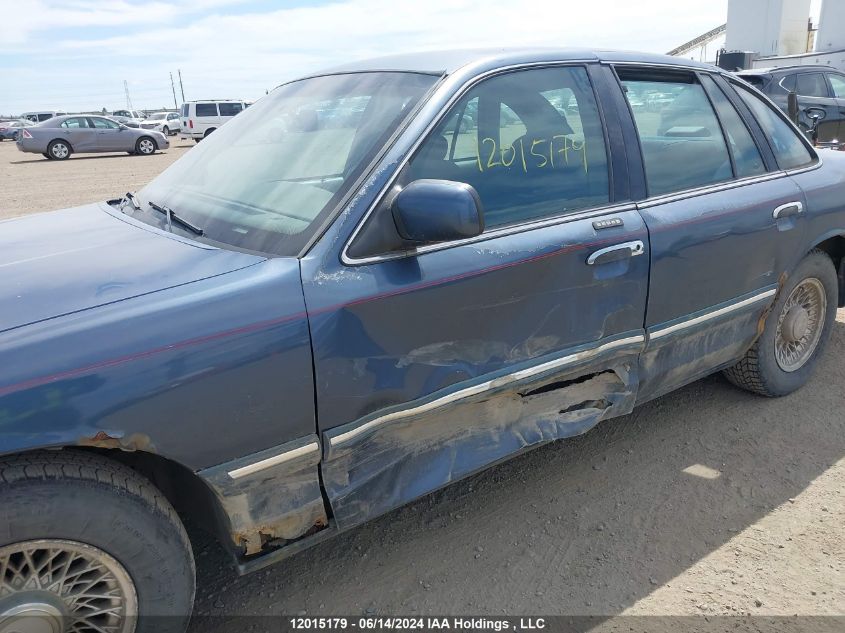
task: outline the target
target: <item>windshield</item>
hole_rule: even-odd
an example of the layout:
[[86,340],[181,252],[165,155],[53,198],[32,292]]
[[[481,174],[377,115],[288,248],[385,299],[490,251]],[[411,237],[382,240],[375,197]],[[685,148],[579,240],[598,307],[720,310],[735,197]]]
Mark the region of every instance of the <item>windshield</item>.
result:
[[160,214],[151,215],[145,211],[149,200],[169,208],[205,231],[208,238],[248,250],[284,255],[296,255],[398,126],[438,78],[431,75],[400,72],[375,72],[324,76],[284,84],[214,132],[138,193],[143,211],[137,215],[151,222],[161,223]]
[[156,114],[152,114],[149,118],[151,120],[159,120],[163,119],[168,115],[165,113],[154,113]]

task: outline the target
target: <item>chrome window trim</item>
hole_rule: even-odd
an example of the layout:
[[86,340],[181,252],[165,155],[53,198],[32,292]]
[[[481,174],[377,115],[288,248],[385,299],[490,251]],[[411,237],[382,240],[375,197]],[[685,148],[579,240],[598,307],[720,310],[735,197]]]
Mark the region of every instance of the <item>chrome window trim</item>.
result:
[[[560,215],[528,222],[504,226],[485,232],[473,237],[436,244],[425,245],[412,250],[404,251],[361,258],[352,258],[347,255],[345,246],[341,258],[343,263],[349,266],[354,266],[405,258],[475,243],[501,237],[530,231],[535,229],[567,223],[603,215],[636,210],[636,204],[631,202],[608,205],[565,215]],[[355,239],[355,232],[347,243],[347,247]]]
[[259,461],[227,472],[232,479],[238,479],[261,471],[270,467],[284,463],[305,455],[315,452],[319,452],[319,445],[316,440],[307,444],[281,453]]
[[598,344],[578,352],[573,352],[560,357],[501,376],[458,390],[422,404],[397,410],[374,418],[368,421],[361,423],[347,431],[327,438],[328,448],[335,448],[362,434],[386,423],[435,410],[459,400],[475,395],[556,369],[560,369],[594,357],[605,351],[614,349],[643,344],[645,340],[644,335],[634,335]]
[[638,203],[638,208],[647,208],[676,201],[722,191],[782,178],[788,176],[787,172],[779,171],[759,175],[751,176],[739,179],[735,179],[691,189],[687,189],[679,191],[646,198]]
[[700,324],[717,318],[763,301],[773,296],[777,293],[777,288],[771,288],[748,297],[734,302],[724,306],[668,326],[660,327],[648,333],[649,340],[658,339],[678,331],[690,328]]
[[[400,174],[417,150],[437,126],[444,119],[450,108],[477,84],[496,75],[525,70],[574,66],[581,66],[600,63],[594,58],[559,61],[528,62],[506,66],[486,71],[467,80],[441,108],[419,136],[396,167],[391,177],[368,208],[345,243],[341,253],[341,260],[344,265],[355,266],[388,260],[404,258],[487,239],[500,229],[495,229],[472,238],[427,246],[412,250],[361,258],[353,258],[348,255],[348,250],[376,208],[380,205]],[[563,214],[541,219],[536,222],[531,222],[506,226],[501,229],[514,229],[518,232],[535,228],[542,222],[549,221],[553,224],[561,222],[575,214]],[[619,204],[612,204],[585,210],[604,213],[621,211]],[[623,206],[634,208],[633,204],[626,201]]]

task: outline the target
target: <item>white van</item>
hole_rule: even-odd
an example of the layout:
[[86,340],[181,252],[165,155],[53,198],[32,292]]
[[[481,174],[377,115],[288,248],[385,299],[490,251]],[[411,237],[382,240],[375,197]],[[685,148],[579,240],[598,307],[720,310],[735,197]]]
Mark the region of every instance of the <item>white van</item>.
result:
[[191,138],[198,142],[248,106],[243,100],[200,100],[183,103],[181,107],[181,125],[180,138],[185,139]]
[[21,114],[20,118],[26,119],[36,123],[42,122],[54,117],[67,114],[66,112],[60,111],[35,111],[33,112],[26,112]]

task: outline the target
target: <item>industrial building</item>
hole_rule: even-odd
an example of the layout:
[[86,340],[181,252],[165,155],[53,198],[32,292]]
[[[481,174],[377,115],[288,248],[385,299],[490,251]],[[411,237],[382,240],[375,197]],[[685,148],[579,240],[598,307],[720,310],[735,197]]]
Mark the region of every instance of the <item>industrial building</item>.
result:
[[845,71],[845,0],[822,0],[818,21],[815,25],[810,17],[811,0],[729,0],[727,22],[669,51],[670,55],[714,63],[728,70],[806,65],[821,65]]

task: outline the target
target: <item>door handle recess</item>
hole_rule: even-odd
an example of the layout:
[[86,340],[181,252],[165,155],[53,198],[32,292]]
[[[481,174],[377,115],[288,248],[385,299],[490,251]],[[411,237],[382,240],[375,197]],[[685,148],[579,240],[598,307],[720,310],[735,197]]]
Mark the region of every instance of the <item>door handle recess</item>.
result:
[[801,214],[803,211],[803,204],[797,201],[796,202],[792,202],[781,205],[774,209],[773,214],[772,213],[774,219],[784,218]]
[[600,249],[592,253],[588,258],[586,263],[589,265],[598,265],[617,261],[639,255],[644,254],[644,245],[642,241],[636,240],[615,245]]

